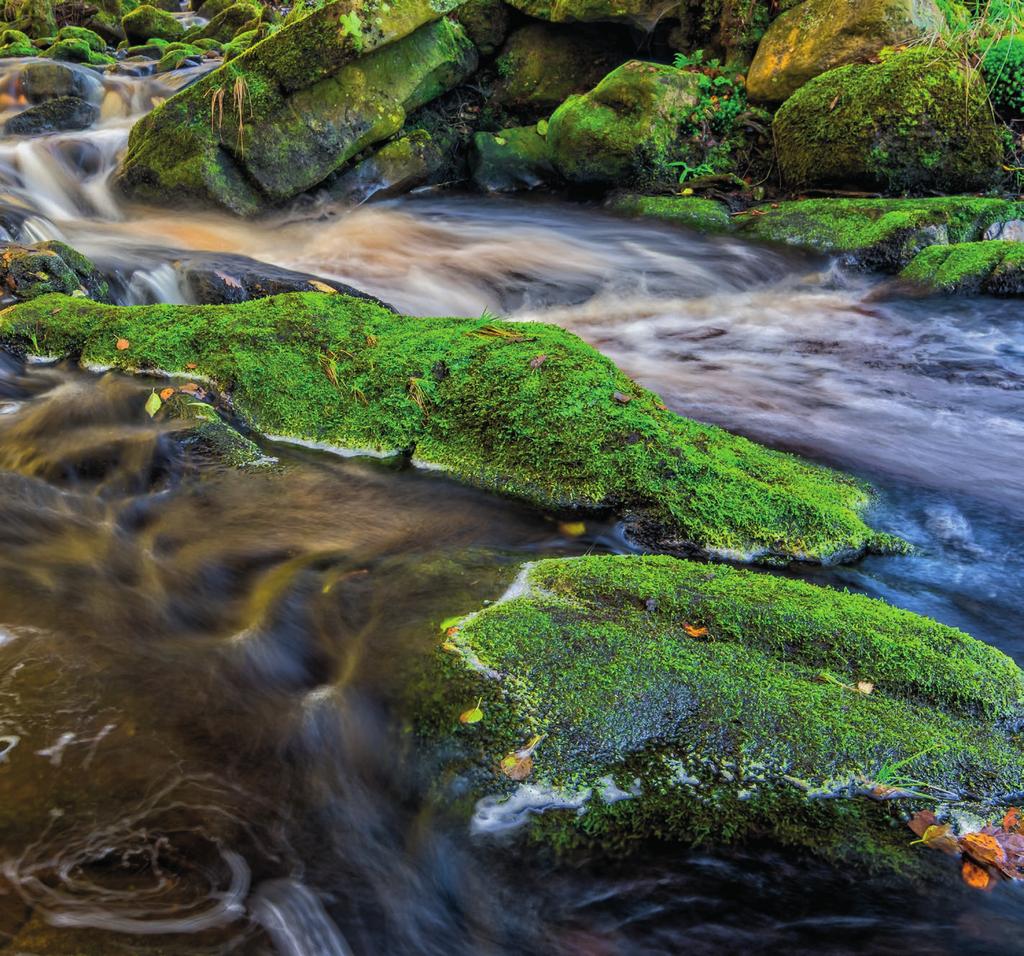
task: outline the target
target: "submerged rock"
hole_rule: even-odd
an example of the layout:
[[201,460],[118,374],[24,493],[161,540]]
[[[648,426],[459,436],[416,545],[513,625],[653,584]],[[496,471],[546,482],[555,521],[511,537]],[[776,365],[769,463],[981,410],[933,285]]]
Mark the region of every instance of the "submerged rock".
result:
[[162,203],[215,205],[248,215],[317,186],[367,148],[396,134],[404,125],[407,113],[425,104],[469,75],[476,68],[476,52],[459,24],[438,18],[457,3],[452,0],[409,0],[401,4],[367,3],[357,12],[347,0],[339,0],[290,23],[162,104],[134,127],[116,182],[132,198]]
[[[922,861],[896,814],[908,808],[942,805],[996,815],[1024,789],[1024,751],[1018,730],[1024,709],[1024,674],[1007,656],[961,632],[865,597],[762,574],[662,557],[604,556],[542,561],[527,566],[503,600],[465,618],[446,622],[441,705],[423,722],[427,739],[447,738],[461,754],[461,779],[480,798],[474,823],[483,831],[533,821],[537,835],[560,846],[591,839],[610,849],[652,836],[718,844],[765,837],[839,859],[899,870]],[[461,727],[457,715],[482,697],[482,722]]]
[[917,48],[889,55],[879,65],[851,65],[832,70],[810,81],[784,103],[772,123],[784,181],[794,187],[821,185],[880,188],[894,193],[980,190],[992,186],[1000,172],[1003,148],[980,71],[968,69],[953,56],[928,48]]
[[19,88],[29,102],[35,104],[59,97],[75,97],[92,101],[99,99],[102,91],[101,80],[90,71],[83,68],[71,67],[61,63],[36,61],[26,65],[18,76]]
[[196,304],[209,305],[238,303],[288,293],[332,290],[352,297],[367,300],[386,308],[392,308],[376,298],[343,283],[283,268],[238,255],[210,253],[198,253],[175,261],[173,265],[188,295]]
[[809,80],[839,66],[863,61],[888,46],[895,46],[927,34],[940,34],[946,22],[934,0],[805,0],[772,22],[760,43],[747,75],[747,92],[752,101],[780,104]]
[[919,253],[901,273],[901,278],[917,286],[936,293],[965,295],[982,293],[1000,296],[1024,296],[1024,242],[993,240],[928,248]]
[[4,135],[36,135],[62,131],[69,131],[86,129],[95,123],[100,114],[99,108],[86,100],[70,95],[53,98],[24,110],[6,121],[3,128]]
[[[109,307],[78,298],[48,297],[6,310],[0,320],[0,340],[13,347],[131,370],[193,368],[232,396],[237,410],[256,431],[347,448],[405,455],[464,481],[551,509],[618,512],[631,535],[651,547],[682,553],[714,554],[744,560],[838,560],[876,549],[900,549],[902,542],[871,530],[860,516],[871,495],[859,481],[675,414],[578,338],[555,326],[476,319],[401,317],[370,302],[339,295],[296,294],[229,306]],[[128,351],[115,348],[119,338],[132,342]]]

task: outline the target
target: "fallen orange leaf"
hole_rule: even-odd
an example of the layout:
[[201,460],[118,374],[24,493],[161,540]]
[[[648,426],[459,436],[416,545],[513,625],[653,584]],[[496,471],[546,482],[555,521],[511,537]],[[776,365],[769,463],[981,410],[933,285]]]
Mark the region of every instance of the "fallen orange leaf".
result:
[[951,831],[951,827],[948,823],[929,826],[922,835],[919,842],[932,849],[936,849],[951,855],[960,855],[960,849],[957,839]]
[[1015,832],[1021,829],[1024,819],[1022,819],[1022,813],[1021,808],[1011,807],[1004,816],[1002,822],[1002,828],[1009,832]]
[[991,883],[991,878],[988,872],[983,868],[969,860],[964,860],[961,871],[962,877],[965,883],[974,888],[983,890],[988,889]]
[[708,633],[708,628],[705,626],[698,626],[690,624],[684,624],[684,631],[691,637],[696,638],[705,637]]
[[1005,862],[1006,856],[1004,849],[992,835],[981,833],[970,833],[960,838],[960,846],[965,855],[982,864],[991,865],[998,865]]
[[126,339],[121,338],[117,340],[116,346],[117,350],[122,351],[130,349],[130,342]]
[[173,387],[169,387],[162,390],[159,394],[161,399],[166,402],[175,394],[175,390]]

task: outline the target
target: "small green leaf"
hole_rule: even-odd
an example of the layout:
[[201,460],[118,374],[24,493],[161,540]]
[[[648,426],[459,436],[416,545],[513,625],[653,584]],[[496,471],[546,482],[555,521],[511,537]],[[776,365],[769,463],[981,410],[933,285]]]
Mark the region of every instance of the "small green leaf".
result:
[[482,698],[479,699],[474,707],[465,711],[460,715],[459,720],[462,724],[474,724],[483,720],[484,714],[481,708]]
[[537,133],[542,137],[546,137],[549,129],[549,123],[547,119],[542,119],[537,123],[536,128]]
[[146,412],[153,418],[162,407],[163,402],[158,394],[154,390],[147,400],[145,406]]

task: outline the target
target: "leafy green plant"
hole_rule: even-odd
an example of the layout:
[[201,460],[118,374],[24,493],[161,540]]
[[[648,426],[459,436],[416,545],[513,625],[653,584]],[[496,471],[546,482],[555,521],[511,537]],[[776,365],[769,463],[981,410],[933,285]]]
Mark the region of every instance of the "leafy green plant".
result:
[[747,103],[742,77],[726,70],[719,58],[705,59],[704,50],[697,50],[689,54],[678,54],[673,62],[676,69],[696,75],[697,102],[692,109],[679,117],[680,125],[694,146],[687,158],[668,164],[680,170],[679,182],[683,183],[698,176],[709,175],[732,167],[730,157],[735,145],[738,118],[746,111]]
[[986,44],[983,49],[981,64],[992,103],[999,114],[1006,117],[1024,117],[1024,34],[1005,37]]

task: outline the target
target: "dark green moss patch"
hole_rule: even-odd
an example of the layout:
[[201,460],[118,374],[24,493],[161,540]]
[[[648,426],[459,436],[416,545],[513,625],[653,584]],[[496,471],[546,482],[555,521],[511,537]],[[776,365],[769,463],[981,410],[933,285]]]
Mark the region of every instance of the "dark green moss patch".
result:
[[901,273],[901,278],[935,292],[954,294],[971,294],[982,293],[1011,296],[1024,295],[1024,243],[1007,241],[990,241],[928,248],[919,253]]
[[[853,557],[867,550],[900,547],[899,542],[870,530],[859,517],[870,491],[858,481],[676,415],[578,338],[553,326],[466,319],[408,319],[367,302],[340,295],[293,294],[229,306],[160,306],[116,308],[74,298],[45,297],[3,312],[0,339],[17,348],[127,369],[195,370],[232,394],[236,408],[257,431],[349,448],[402,453],[447,470],[463,480],[554,509],[607,509],[622,513],[636,538],[666,551],[723,554],[742,559],[793,558],[816,561]],[[117,350],[118,339],[131,341],[131,349]]]

